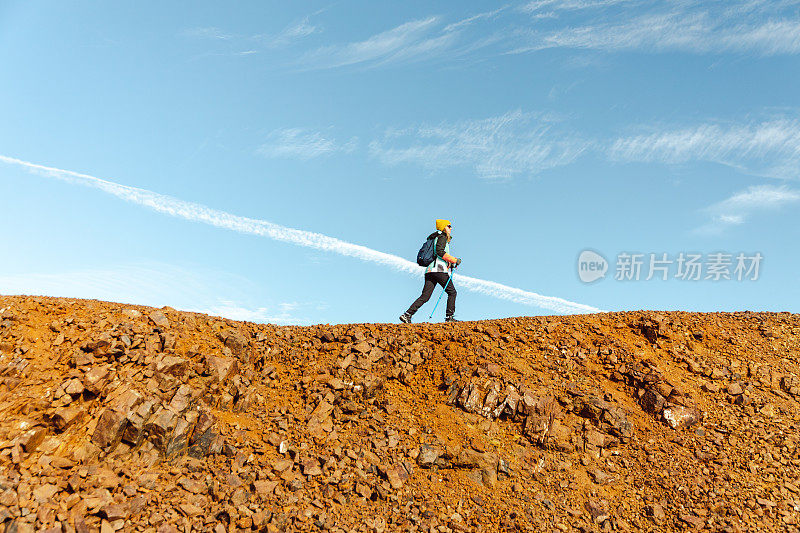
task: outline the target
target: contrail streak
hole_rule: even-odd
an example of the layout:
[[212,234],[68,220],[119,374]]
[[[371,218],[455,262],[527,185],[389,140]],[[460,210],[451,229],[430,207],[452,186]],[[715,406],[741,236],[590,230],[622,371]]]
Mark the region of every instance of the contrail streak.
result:
[[[239,216],[143,189],[123,185],[89,175],[42,165],[0,155],[0,162],[20,166],[30,171],[68,182],[95,188],[122,199],[171,216],[235,231],[269,238],[275,240],[334,253],[388,266],[398,271],[418,276],[425,270],[417,264],[395,255],[382,252],[321,234],[287,227],[267,221]],[[501,299],[539,307],[560,313],[586,313],[603,312],[597,308],[556,297],[542,295],[494,282],[457,274],[453,277],[466,289]]]

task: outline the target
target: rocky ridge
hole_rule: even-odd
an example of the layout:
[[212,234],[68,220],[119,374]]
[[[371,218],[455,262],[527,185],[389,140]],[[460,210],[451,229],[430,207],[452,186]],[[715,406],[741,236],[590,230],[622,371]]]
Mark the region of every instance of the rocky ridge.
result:
[[800,523],[800,367],[800,316],[786,313],[730,313],[636,312],[557,317],[534,317],[451,324],[275,326],[239,322],[192,313],[83,300],[0,296],[0,526],[7,531],[334,531],[657,531],[680,530],[741,531],[797,531]]

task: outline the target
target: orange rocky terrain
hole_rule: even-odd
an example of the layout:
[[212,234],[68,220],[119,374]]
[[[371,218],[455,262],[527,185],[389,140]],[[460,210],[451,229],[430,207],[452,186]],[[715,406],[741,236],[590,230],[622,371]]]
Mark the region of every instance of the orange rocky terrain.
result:
[[800,520],[800,366],[800,316],[786,313],[735,313],[633,312],[416,325],[361,324],[284,327],[240,322],[190,313],[94,301],[33,297],[0,297],[0,522],[6,531],[162,531],[428,531],[798,531]]

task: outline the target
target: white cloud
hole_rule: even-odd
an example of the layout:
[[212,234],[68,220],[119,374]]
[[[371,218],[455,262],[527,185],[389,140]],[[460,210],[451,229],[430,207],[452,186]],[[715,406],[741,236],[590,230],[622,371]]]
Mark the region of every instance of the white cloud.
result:
[[[613,51],[633,51],[654,52],[677,51],[700,54],[733,52],[765,55],[795,54],[800,52],[800,18],[793,12],[784,13],[779,5],[745,3],[724,5],[698,5],[691,3],[678,3],[665,10],[661,7],[647,10],[646,6],[636,5],[629,9],[614,13],[613,22],[594,23],[590,20],[583,24],[571,21],[570,25],[548,30],[529,29],[523,38],[524,44],[515,47],[510,53],[521,53],[553,48],[565,48]],[[528,6],[533,13],[544,7],[566,9],[605,8],[611,5],[626,3],[621,1],[608,3],[575,0],[557,4],[549,1],[531,2]]]
[[389,130],[382,140],[371,142],[370,149],[372,154],[386,164],[413,163],[433,171],[456,167],[467,167],[484,179],[504,179],[523,174],[535,174],[547,169],[567,164],[575,160],[590,145],[574,136],[563,136],[554,129],[558,122],[550,118],[517,110],[503,115],[486,119],[445,123],[434,126],[422,126],[401,131]]
[[691,161],[710,161],[734,167],[749,173],[777,178],[794,179],[800,177],[800,121],[788,118],[777,118],[748,124],[703,124],[691,127],[621,138],[614,141],[609,150],[609,155],[612,160],[671,163],[683,163]]
[[[580,133],[565,130],[558,119],[544,114],[515,110],[493,117],[416,126],[404,129],[390,128],[368,144],[370,154],[386,165],[415,164],[433,172],[454,168],[465,168],[484,179],[507,179],[522,175],[534,175],[546,170],[569,164],[586,152],[597,152],[612,161],[681,164],[700,161],[722,164],[753,175],[786,179],[800,178],[800,121],[789,115],[745,122],[710,122],[675,128],[650,126],[647,133],[620,137],[609,142],[596,139],[582,139]],[[265,157],[308,159],[355,151],[359,145],[356,137],[343,143],[322,132],[298,128],[273,130],[257,151]]]
[[730,227],[744,224],[751,215],[761,212],[777,210],[789,204],[800,202],[800,190],[789,188],[785,186],[760,185],[750,187],[745,190],[741,191],[722,201],[707,207],[703,211],[709,218],[708,222],[697,228],[695,232],[703,234],[718,234]]
[[744,223],[745,219],[743,215],[722,214],[717,216],[717,219],[720,224],[727,225],[740,225]]
[[507,8],[502,7],[492,11],[476,14],[444,26],[441,18],[437,16],[406,22],[388,30],[372,35],[364,40],[340,44],[324,46],[308,52],[299,59],[298,64],[302,69],[325,69],[356,65],[367,67],[375,67],[383,65],[434,59],[445,56],[450,59],[459,58],[483,48],[496,44],[505,38],[497,35],[487,35],[476,32],[466,36],[467,32],[480,22],[492,20]]
[[[282,226],[268,221],[239,216],[202,205],[159,194],[151,191],[127,186],[89,175],[42,165],[0,155],[0,161],[9,164],[19,166],[31,172],[70,183],[94,188],[121,199],[167,215],[241,233],[259,236],[286,243],[333,253],[389,267],[396,271],[419,277],[423,275],[424,269],[415,263],[401,257],[321,234]],[[456,274],[455,279],[465,289],[485,294],[496,298],[539,307],[560,313],[583,313],[600,312],[597,308],[556,297],[546,296],[486,280]]]
[[747,211],[759,209],[776,209],[786,204],[800,200],[800,191],[783,186],[762,185],[760,186],[752,186],[745,190],[737,193],[725,200],[713,206],[713,210],[724,212],[733,211]]
[[321,31],[319,26],[310,23],[310,17],[306,17],[298,22],[289,25],[276,34],[265,34],[249,35],[228,33],[216,27],[203,27],[191,28],[183,31],[182,36],[217,41],[226,52],[210,54],[211,55],[225,55],[244,56],[257,54],[264,49],[272,49],[283,48],[294,44],[303,39]]
[[612,50],[623,50],[642,49],[648,51],[660,51],[674,48],[695,50],[699,47],[705,47],[705,35],[708,31],[702,17],[686,18],[675,13],[665,15],[648,15],[636,18],[621,24],[611,24],[563,29],[545,36],[540,44],[541,48],[561,47]]
[[351,153],[357,147],[357,139],[353,138],[349,141],[341,144],[332,139],[325,137],[321,132],[305,130],[300,128],[278,129],[269,134],[267,141],[258,148],[258,153],[268,158],[290,158],[309,159],[327,155],[337,152]]
[[269,48],[278,48],[290,45],[298,41],[321,31],[318,26],[310,23],[308,16],[298,22],[291,24],[275,35],[265,34],[257,35],[252,38],[262,43]]
[[229,34],[224,32],[220,29],[215,27],[197,27],[184,30],[183,35],[190,37],[220,40],[228,40],[233,37]]
[[235,320],[259,323],[266,323],[282,325],[301,325],[310,323],[307,319],[299,319],[293,316],[284,308],[284,304],[280,304],[281,311],[277,313],[273,310],[266,307],[250,308],[243,307],[231,301],[221,300],[219,303],[208,308],[196,309],[190,311],[201,313],[213,316],[219,316]]
[[282,31],[277,37],[277,42],[288,43],[295,40],[309,36],[320,31],[318,27],[310,23],[307,17],[297,24],[291,25]]
[[506,10],[508,6],[504,6],[495,10],[476,14],[456,22],[447,25],[443,30],[445,32],[452,32],[452,31],[464,28],[482,20],[495,18],[499,14]]
[[541,11],[555,12],[558,11],[575,11],[599,8],[607,8],[613,5],[631,3],[636,3],[636,0],[534,0],[520,7],[520,11],[531,14],[535,14]]
[[397,55],[404,55],[408,57],[411,49],[429,49],[446,44],[442,42],[434,44],[429,36],[431,32],[439,23],[439,17],[430,17],[425,19],[412,21],[400,25],[394,28],[372,36],[363,41],[347,43],[340,45],[331,45],[323,47],[308,53],[301,59],[301,63],[310,68],[332,68],[379,60],[384,61]]
[[[793,55],[800,52],[800,17],[797,0],[735,0],[705,3],[682,0],[663,2],[652,0],[533,0],[515,8],[504,5],[494,10],[468,15],[450,22],[439,16],[430,16],[405,22],[357,40],[321,46],[294,54],[285,62],[301,70],[328,69],[352,66],[367,68],[418,61],[442,59],[451,60],[476,59],[475,52],[486,49],[488,54],[519,54],[555,48],[578,50],[600,50],[610,52],[632,51],[648,53],[679,52],[698,54],[718,54]],[[320,25],[310,21],[318,12],[286,26],[281,32],[255,35],[229,34],[215,27],[204,27],[187,30],[183,34],[223,42],[228,54],[247,55],[266,49],[283,49],[302,42],[321,31]]]

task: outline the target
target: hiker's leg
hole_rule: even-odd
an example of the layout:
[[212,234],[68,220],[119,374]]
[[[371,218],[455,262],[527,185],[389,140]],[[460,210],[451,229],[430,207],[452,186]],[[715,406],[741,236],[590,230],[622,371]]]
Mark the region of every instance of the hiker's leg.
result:
[[446,316],[452,316],[455,312],[455,303],[457,292],[453,284],[452,278],[445,272],[430,273],[429,276],[434,276],[437,283],[443,287],[448,296],[446,308]]
[[448,296],[447,300],[446,313],[446,317],[452,317],[455,312],[455,306],[457,291],[453,284],[452,278],[450,282],[446,289],[446,292]]
[[425,281],[421,295],[413,302],[406,312],[406,315],[411,316],[424,304],[429,300],[435,287],[436,283],[430,273],[425,275]]

